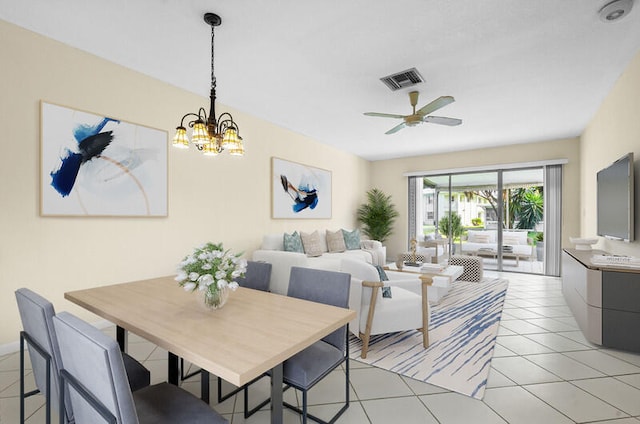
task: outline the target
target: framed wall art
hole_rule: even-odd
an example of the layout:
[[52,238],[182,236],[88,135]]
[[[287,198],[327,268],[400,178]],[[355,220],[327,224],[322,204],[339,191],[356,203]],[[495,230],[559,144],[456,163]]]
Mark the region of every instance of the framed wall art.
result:
[[134,216],[157,217],[167,216],[167,132],[107,117],[41,101],[41,216]]
[[332,175],[330,171],[309,166],[274,157],[272,157],[272,217],[278,219],[304,218],[313,219],[330,219],[332,215]]

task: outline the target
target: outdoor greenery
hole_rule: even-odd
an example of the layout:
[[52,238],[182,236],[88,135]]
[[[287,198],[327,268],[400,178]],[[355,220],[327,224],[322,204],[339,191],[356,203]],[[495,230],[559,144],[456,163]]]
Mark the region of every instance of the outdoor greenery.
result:
[[[503,191],[501,198],[504,213],[503,228],[533,229],[543,218],[544,208],[542,186],[535,186],[534,187],[507,189]],[[464,193],[469,197],[475,195],[484,199],[490,204],[493,209],[497,211],[498,207],[498,201],[497,192],[492,190],[479,190]]]
[[450,237],[454,240],[458,239],[461,244],[461,237],[465,229],[461,222],[460,216],[456,213],[451,213],[441,218],[438,224],[438,228],[441,234],[445,237]]
[[374,240],[377,240],[383,243],[387,240],[392,233],[395,219],[400,215],[391,200],[391,196],[386,194],[375,187],[367,192],[368,203],[361,205],[357,211],[357,219],[362,225],[362,232]]

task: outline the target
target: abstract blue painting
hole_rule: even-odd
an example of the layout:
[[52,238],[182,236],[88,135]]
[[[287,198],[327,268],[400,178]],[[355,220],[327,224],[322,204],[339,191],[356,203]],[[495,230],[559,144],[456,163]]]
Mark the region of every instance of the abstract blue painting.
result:
[[93,114],[41,101],[41,216],[167,216],[167,132],[131,123],[110,117]]
[[273,157],[272,162],[272,218],[331,218],[332,205],[331,180],[331,172],[329,171]]

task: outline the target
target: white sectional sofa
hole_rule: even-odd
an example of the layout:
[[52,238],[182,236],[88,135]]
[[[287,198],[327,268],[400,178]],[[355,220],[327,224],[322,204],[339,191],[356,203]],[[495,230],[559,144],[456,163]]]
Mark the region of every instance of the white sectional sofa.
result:
[[340,261],[344,258],[357,260],[374,265],[386,265],[386,248],[379,241],[371,240],[360,240],[358,249],[343,249],[333,247],[331,252],[327,243],[325,231],[317,231],[320,241],[319,252],[315,252],[311,255],[303,252],[285,251],[284,233],[264,235],[261,248],[253,252],[252,260],[272,263],[271,291],[285,295],[288,284],[290,270],[292,266],[296,266],[339,271],[340,267]]
[[[495,252],[497,249],[497,230],[469,230],[467,234],[467,241],[462,243],[462,254],[474,255],[486,253],[489,248]],[[529,238],[526,230],[520,231],[503,231],[503,246],[511,246],[512,250],[504,253],[517,255],[521,258],[528,259],[532,259],[535,252],[533,248],[533,240]]]

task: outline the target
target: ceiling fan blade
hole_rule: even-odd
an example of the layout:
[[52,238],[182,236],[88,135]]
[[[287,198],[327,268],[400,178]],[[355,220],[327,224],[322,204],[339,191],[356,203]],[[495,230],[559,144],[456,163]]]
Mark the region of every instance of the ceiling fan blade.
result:
[[402,122],[385,133],[386,135],[392,134],[398,131],[406,126],[405,122]]
[[449,104],[454,102],[456,100],[451,96],[442,96],[437,99],[426,105],[417,111],[416,114],[421,115],[427,115]]
[[425,122],[438,124],[442,125],[453,126],[461,125],[462,121],[461,119],[445,117],[433,116],[426,116],[423,121]]
[[367,112],[363,115],[377,117],[396,118],[400,118],[398,119],[404,118],[404,115],[391,114],[381,113],[371,112]]

